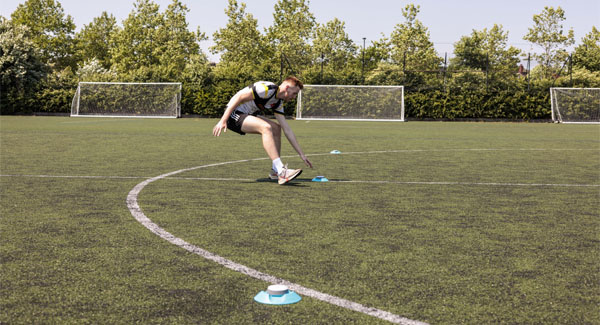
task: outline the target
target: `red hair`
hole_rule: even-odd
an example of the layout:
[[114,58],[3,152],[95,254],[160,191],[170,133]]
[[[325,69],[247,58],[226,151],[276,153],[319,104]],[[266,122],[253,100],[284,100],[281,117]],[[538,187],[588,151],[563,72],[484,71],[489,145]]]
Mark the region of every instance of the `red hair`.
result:
[[292,84],[302,90],[303,88],[303,84],[299,79],[294,76],[288,76],[284,81],[284,82],[288,82]]

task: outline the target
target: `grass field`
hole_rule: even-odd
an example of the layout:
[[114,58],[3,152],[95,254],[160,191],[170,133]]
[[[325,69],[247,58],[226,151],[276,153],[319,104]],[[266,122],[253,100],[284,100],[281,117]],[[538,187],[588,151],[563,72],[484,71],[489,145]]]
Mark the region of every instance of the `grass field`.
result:
[[[0,121],[0,324],[42,323],[216,323],[220,324],[293,323],[386,324],[385,320],[304,295],[301,303],[285,306],[265,306],[252,301],[254,296],[270,284],[227,268],[162,239],[138,222],[128,207],[128,196],[138,184],[156,176],[182,171],[147,183],[136,197],[140,208],[156,225],[184,241],[242,265],[310,289],[410,319],[433,324],[600,324],[600,125],[562,125],[533,123],[353,122],[289,121],[303,148],[315,166],[288,187],[267,181],[270,166],[257,136],[239,136],[231,131],[216,139],[210,133],[217,120],[203,119],[156,120],[1,116]],[[301,167],[301,161],[284,139],[283,154],[292,168]],[[309,182],[316,175],[325,175],[330,183]],[[343,154],[328,154],[336,148]]]

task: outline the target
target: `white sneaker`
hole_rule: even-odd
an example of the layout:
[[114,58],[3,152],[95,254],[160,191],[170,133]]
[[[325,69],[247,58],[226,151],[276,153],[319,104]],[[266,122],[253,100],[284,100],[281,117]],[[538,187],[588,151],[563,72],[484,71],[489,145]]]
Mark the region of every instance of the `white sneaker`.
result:
[[285,184],[294,179],[302,173],[302,169],[288,169],[286,164],[278,176],[278,184],[283,185],[281,184]]
[[269,174],[269,179],[273,180],[277,180],[279,179],[278,175],[276,171],[272,169],[270,173]]

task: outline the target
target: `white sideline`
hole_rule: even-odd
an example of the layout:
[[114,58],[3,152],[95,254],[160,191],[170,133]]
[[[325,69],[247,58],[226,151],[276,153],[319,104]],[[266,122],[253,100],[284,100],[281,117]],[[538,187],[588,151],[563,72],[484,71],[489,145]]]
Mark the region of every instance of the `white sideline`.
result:
[[[375,184],[421,185],[452,185],[475,186],[496,186],[519,187],[600,187],[600,184],[579,184],[557,183],[510,183],[488,182],[460,182],[438,181],[390,181],[374,180],[370,181],[364,180],[341,180],[331,179],[327,182],[334,183],[352,183]],[[0,177],[21,177],[44,178],[101,179],[148,179],[148,176],[112,176],[90,175],[39,175],[17,174],[2,174]],[[217,181],[248,182],[256,182],[256,179],[240,178],[197,177],[164,177],[161,179],[184,180]],[[303,182],[297,178],[297,182]]]

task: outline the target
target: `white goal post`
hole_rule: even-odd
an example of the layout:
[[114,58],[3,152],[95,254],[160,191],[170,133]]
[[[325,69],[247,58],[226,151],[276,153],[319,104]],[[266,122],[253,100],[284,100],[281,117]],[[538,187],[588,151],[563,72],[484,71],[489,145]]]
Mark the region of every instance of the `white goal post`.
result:
[[404,96],[404,86],[398,86],[329,85],[304,85],[297,98],[296,120],[335,120],[358,121],[405,121]]
[[552,121],[562,123],[585,124],[600,124],[600,88],[562,88],[554,87],[550,89]]
[[128,117],[151,118],[176,118],[181,116],[181,83],[137,83],[115,82],[79,82],[78,87],[72,101],[71,117]]

